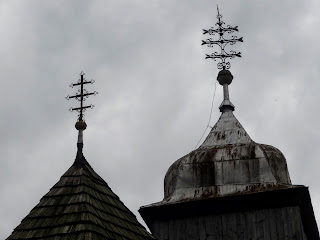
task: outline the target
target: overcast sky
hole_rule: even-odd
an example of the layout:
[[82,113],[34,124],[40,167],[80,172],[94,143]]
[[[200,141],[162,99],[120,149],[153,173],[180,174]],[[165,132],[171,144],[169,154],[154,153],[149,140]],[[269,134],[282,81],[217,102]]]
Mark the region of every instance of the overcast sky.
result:
[[[194,149],[207,124],[215,82],[218,70],[214,61],[204,59],[206,53],[210,54],[213,50],[201,45],[202,29],[214,26],[216,19],[216,6],[218,2],[225,23],[239,26],[238,36],[244,36],[244,43],[235,45],[234,49],[242,52],[242,58],[231,60],[231,71],[235,79],[230,86],[230,99],[236,108],[234,114],[254,141],[275,146],[283,152],[286,158],[293,183],[309,186],[316,218],[320,223],[320,190],[318,185],[320,180],[320,136],[319,117],[320,87],[319,46],[320,2],[316,0],[223,1],[219,0],[179,1],[174,0],[54,1],[11,1],[0,0],[0,71],[1,83],[0,106],[0,239],[5,239],[72,164],[76,155],[77,132],[74,127],[78,114],[69,112],[68,108],[78,106],[75,100],[66,101],[65,96],[74,94],[76,90],[67,86],[78,80],[80,71],[84,71],[88,80],[95,79],[95,84],[87,87],[88,91],[98,90],[99,95],[89,98],[86,103],[95,105],[95,109],[86,111],[87,129],[84,133],[84,154],[89,163],[142,222],[137,210],[141,206],[163,200],[163,181],[166,171],[173,162]],[[222,100],[222,88],[218,83],[210,126],[215,124],[220,115],[218,107]]]

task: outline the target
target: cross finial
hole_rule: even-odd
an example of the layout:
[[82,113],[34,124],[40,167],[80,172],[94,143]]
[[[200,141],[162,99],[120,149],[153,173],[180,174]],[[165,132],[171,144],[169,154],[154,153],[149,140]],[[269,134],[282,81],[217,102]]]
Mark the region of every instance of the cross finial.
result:
[[85,83],[86,84],[92,84],[95,82],[94,80],[88,81],[84,78],[84,72],[80,72],[80,78],[77,83],[73,83],[69,86],[71,87],[80,86],[80,88],[78,91],[78,93],[72,96],[67,96],[66,99],[68,100],[74,98],[80,102],[80,107],[72,108],[70,108],[70,111],[75,111],[79,112],[78,119],[78,120],[75,125],[75,128],[79,131],[78,140],[78,150],[82,151],[83,143],[83,132],[86,128],[87,126],[84,120],[84,111],[89,108],[93,108],[94,106],[95,105],[90,105],[84,106],[83,102],[91,95],[95,95],[99,93],[95,91],[90,93],[84,88]]
[[217,79],[219,83],[223,86],[224,99],[219,108],[221,112],[234,111],[234,106],[231,102],[229,98],[229,94],[228,85],[231,84],[233,77],[231,73],[228,69],[230,68],[231,64],[225,59],[231,59],[235,57],[241,57],[241,52],[237,52],[232,50],[228,51],[225,49],[229,45],[233,45],[238,42],[243,42],[243,37],[238,38],[237,36],[231,36],[231,38],[224,38],[226,33],[230,34],[238,31],[238,26],[232,27],[230,25],[224,26],[225,23],[221,20],[222,16],[219,11],[218,4],[217,6],[217,18],[218,20],[216,24],[218,28],[211,27],[209,30],[203,29],[203,34],[207,34],[217,36],[215,40],[211,38],[205,39],[207,40],[202,40],[202,45],[207,45],[208,47],[212,47],[216,45],[220,47],[221,53],[215,52],[210,55],[206,54],[206,59],[210,58],[215,60],[219,59],[220,61],[217,65],[220,70]]
[[221,53],[215,52],[210,55],[206,54],[206,59],[210,58],[215,60],[216,62],[216,59],[220,59],[220,61],[217,65],[219,70],[224,70],[229,69],[231,65],[230,62],[226,62],[226,59],[231,59],[235,57],[241,57],[241,52],[237,52],[232,50],[226,52],[226,48],[228,44],[233,45],[238,42],[243,42],[243,37],[238,38],[237,36],[231,36],[231,39],[224,38],[224,34],[227,33],[232,33],[236,31],[238,31],[238,26],[232,28],[229,24],[226,28],[222,25],[226,24],[221,20],[222,16],[219,12],[219,9],[217,4],[217,16],[218,22],[215,24],[219,27],[216,28],[212,27],[209,30],[203,29],[203,34],[215,35],[219,35],[219,38],[215,40],[211,38],[205,39],[207,40],[202,40],[202,45],[206,45],[209,47],[214,47],[212,46],[217,45],[221,48]]
[[89,93],[84,87],[85,84],[92,84],[95,82],[94,80],[88,81],[84,78],[84,72],[81,72],[80,75],[81,78],[79,79],[77,83],[74,83],[69,86],[71,87],[80,86],[80,89],[79,89],[77,94],[72,96],[67,96],[66,99],[68,100],[72,98],[74,98],[80,101],[80,107],[74,108],[70,108],[70,111],[78,111],[79,113],[78,117],[78,121],[84,121],[84,114],[83,112],[88,108],[92,108],[95,106],[93,105],[83,106],[83,102],[91,95],[94,95],[99,94],[96,91]]

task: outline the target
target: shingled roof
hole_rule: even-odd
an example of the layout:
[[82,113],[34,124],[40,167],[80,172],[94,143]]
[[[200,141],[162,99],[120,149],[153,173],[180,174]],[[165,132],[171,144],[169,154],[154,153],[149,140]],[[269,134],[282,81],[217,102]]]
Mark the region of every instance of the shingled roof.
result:
[[140,240],[146,240],[155,239],[137,220],[135,216],[121,201],[113,192],[106,182],[96,173],[83,156],[82,152],[78,150],[77,156],[74,163],[61,178],[22,221],[20,225],[15,228],[13,232],[6,240],[34,239],[61,240],[92,240],[108,239],[125,240],[129,239]]

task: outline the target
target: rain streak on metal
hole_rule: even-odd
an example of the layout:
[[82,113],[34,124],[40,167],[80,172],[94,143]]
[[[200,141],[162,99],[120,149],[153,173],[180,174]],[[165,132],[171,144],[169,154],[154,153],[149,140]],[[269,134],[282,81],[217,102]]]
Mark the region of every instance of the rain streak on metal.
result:
[[241,57],[241,52],[237,52],[232,50],[228,51],[226,51],[226,47],[229,45],[233,45],[238,42],[243,42],[243,37],[238,38],[237,36],[231,36],[231,39],[225,38],[224,34],[228,33],[229,34],[236,32],[238,32],[238,26],[232,27],[229,25],[226,26],[228,27],[224,27],[225,23],[221,20],[222,16],[219,12],[219,9],[217,5],[217,13],[218,11],[217,17],[218,21],[215,25],[219,26],[216,28],[212,27],[209,29],[203,29],[203,34],[208,34],[214,36],[219,36],[219,38],[215,40],[213,38],[209,38],[205,40],[202,40],[202,45],[207,45],[208,47],[212,47],[216,45],[220,47],[221,51],[220,53],[214,51],[211,55],[207,54],[206,55],[205,59],[214,59],[216,62],[216,59],[220,59],[220,61],[217,65],[218,69],[222,70],[229,69],[231,65],[230,62],[229,62],[225,60],[231,59],[235,57]]

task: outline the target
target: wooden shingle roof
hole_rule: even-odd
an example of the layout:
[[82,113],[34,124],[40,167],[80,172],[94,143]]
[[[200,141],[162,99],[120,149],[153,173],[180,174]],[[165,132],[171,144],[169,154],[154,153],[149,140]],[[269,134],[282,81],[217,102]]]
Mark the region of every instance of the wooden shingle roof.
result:
[[50,240],[94,240],[107,239],[126,240],[130,239],[139,240],[148,240],[155,239],[137,220],[135,216],[121,201],[118,196],[114,194],[106,182],[93,170],[80,151],[78,151],[76,159],[74,163],[61,178],[22,221],[20,225],[15,228],[13,232],[6,240],[32,239],[33,240],[41,239]]

